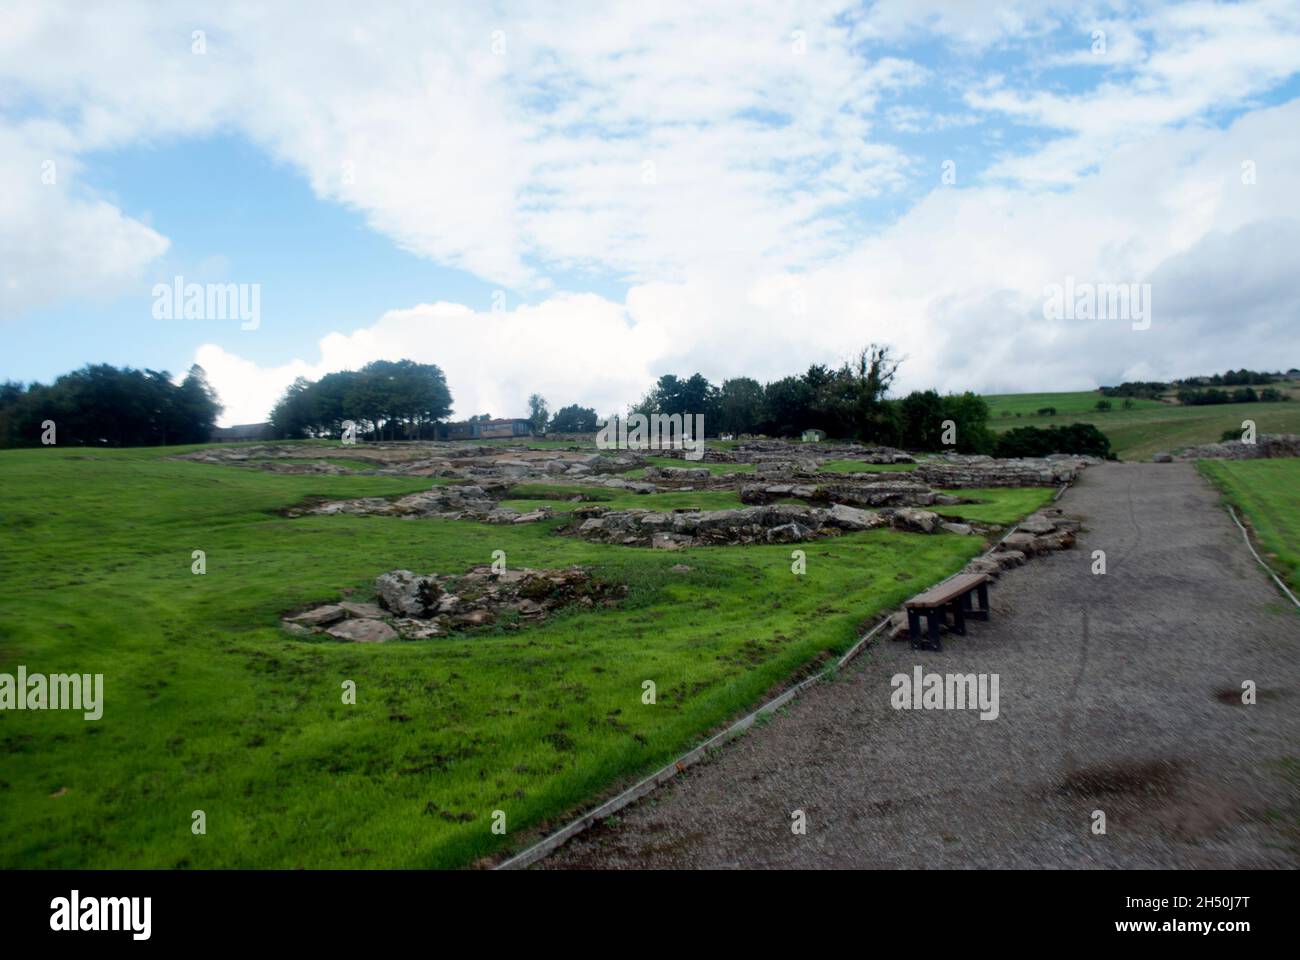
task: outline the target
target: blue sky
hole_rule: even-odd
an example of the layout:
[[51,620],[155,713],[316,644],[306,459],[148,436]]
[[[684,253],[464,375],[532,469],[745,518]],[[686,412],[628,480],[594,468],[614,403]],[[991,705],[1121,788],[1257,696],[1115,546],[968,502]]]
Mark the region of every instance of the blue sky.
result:
[[[0,376],[46,379],[86,360],[181,371],[190,364],[198,342],[210,342],[231,350],[245,350],[260,362],[285,363],[326,331],[362,326],[391,306],[440,299],[489,304],[495,286],[464,271],[442,266],[401,248],[367,226],[363,215],[338,204],[319,201],[298,173],[272,159],[238,135],[218,135],[165,145],[151,144],[86,156],[86,184],[128,214],[167,236],[172,246],[118,297],[101,300],[85,299],[33,311],[40,328],[69,333],[38,345],[19,370],[17,354],[6,357]],[[255,331],[240,331],[238,321],[213,320],[196,330],[193,321],[157,322],[151,314],[153,284],[171,284],[176,275],[200,284],[235,281],[261,284],[263,324]]]
[[[443,365],[462,413],[518,414],[528,393],[605,408],[634,400],[659,372],[772,377],[846,357],[869,340],[885,340],[908,357],[901,385],[947,389],[1071,389],[1126,376],[1180,375],[1208,364],[1246,365],[1295,350],[1293,303],[1273,295],[1231,343],[1202,308],[1224,288],[1157,290],[1156,304],[1182,305],[1142,340],[1122,325],[1044,328],[1042,287],[1069,274],[1084,282],[1148,282],[1213,246],[1220,272],[1225,248],[1249,261],[1245,235],[1288,237],[1297,223],[1293,110],[1300,87],[1300,13],[1292,2],[1076,5],[1029,0],[989,8],[924,1],[759,6],[745,19],[681,3],[650,10],[619,4],[560,15],[534,4],[421,11],[379,5],[359,18],[351,7],[13,4],[0,13],[0,174],[11,187],[0,216],[0,317],[18,348],[0,353],[0,379],[46,380],[89,361],[172,370],[202,362],[228,407],[224,423],[260,419],[291,378],[403,355]],[[261,323],[242,331],[238,319],[155,319],[150,291],[180,274],[187,282],[260,285]],[[973,334],[983,344],[978,357],[952,347]],[[1266,273],[1295,266],[1266,258],[1248,273]],[[1239,171],[1248,161],[1263,173],[1247,185]],[[956,183],[941,181],[944,161],[955,163]]]

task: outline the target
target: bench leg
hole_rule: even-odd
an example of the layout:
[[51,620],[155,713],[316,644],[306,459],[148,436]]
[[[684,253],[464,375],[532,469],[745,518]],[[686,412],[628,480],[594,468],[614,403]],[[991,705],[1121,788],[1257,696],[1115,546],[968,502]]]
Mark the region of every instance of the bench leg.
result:
[[907,610],[910,645],[912,649],[919,649],[922,647],[921,640],[921,633],[918,612],[914,609]]
[[982,583],[978,585],[977,590],[981,611],[985,620],[989,619],[990,609],[988,595],[988,587],[987,583]]
[[959,600],[951,603],[953,619],[953,629],[955,633],[961,636],[966,636],[964,604]]
[[939,618],[943,616],[943,608],[932,608],[927,611],[928,637],[928,649],[936,651],[942,651],[942,646],[939,635]]

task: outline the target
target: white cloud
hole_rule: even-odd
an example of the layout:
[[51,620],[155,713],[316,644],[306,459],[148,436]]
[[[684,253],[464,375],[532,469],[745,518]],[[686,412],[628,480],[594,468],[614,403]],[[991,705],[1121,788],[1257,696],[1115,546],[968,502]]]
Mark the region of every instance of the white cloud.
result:
[[18,315],[34,307],[60,299],[104,295],[121,291],[130,281],[140,276],[146,264],[166,252],[168,241],[147,226],[122,214],[117,208],[82,189],[78,182],[79,164],[52,133],[36,123],[0,130],[0,182],[13,188],[0,190],[0,318]]
[[[906,158],[873,136],[871,116],[882,94],[918,83],[925,73],[909,61],[888,57],[869,63],[850,48],[851,29],[836,22],[841,5],[808,2],[797,13],[775,0],[744,15],[678,0],[668,4],[594,7],[559,18],[552,7],[497,12],[475,6],[374,8],[358,19],[354,5],[293,4],[198,7],[115,4],[111,10],[72,3],[20,6],[0,15],[0,84],[42,104],[77,150],[236,129],[303,173],[319,196],[359,209],[371,225],[408,250],[506,285],[543,289],[554,270],[590,268],[640,281],[681,275],[705,260],[769,260],[782,264],[807,263],[843,248],[834,217],[842,206],[897,186]],[[190,52],[194,29],[206,31],[204,54]]]
[[[888,342],[909,359],[900,373],[899,389],[1016,391],[1091,388],[1098,380],[1165,378],[1234,365],[1292,366],[1300,354],[1299,295],[1294,286],[1300,238],[1300,143],[1286,134],[1300,126],[1300,101],[1244,116],[1225,131],[1192,128],[1162,134],[1116,155],[1067,191],[1023,193],[1000,187],[937,189],[892,227],[813,271],[730,272],[634,286],[621,305],[593,295],[557,295],[536,306],[493,315],[446,303],[391,311],[367,329],[326,337],[316,362],[263,370],[207,346],[197,356],[224,398],[240,398],[224,422],[259,420],[292,377],[358,367],[371,359],[404,357],[439,363],[447,373],[459,414],[521,415],[529,392],[542,392],[555,408],[575,401],[605,411],[637,399],[661,372],[703,373],[715,382],[739,374],[768,379],[802,371],[808,364],[846,359],[869,340]],[[1042,314],[1044,288],[1069,276],[1086,283],[1152,283],[1152,329],[1137,332],[1124,320],[1045,321]],[[1256,164],[1258,183],[1242,183],[1241,160]]]
[[[1038,151],[1004,158],[989,174],[1021,183],[1067,184],[1122,146],[1144,141],[1153,131],[1198,121],[1213,111],[1248,101],[1295,73],[1300,65],[1300,7],[1290,0],[1261,0],[1255,3],[1229,4],[1190,3],[1158,8],[1124,28],[1109,23],[1106,54],[1088,57],[1099,65],[1132,68],[1084,92],[1022,91],[996,84],[967,92],[966,101],[973,107],[1065,134]],[[1135,31],[1149,32],[1153,41],[1142,57]],[[1081,47],[1089,38],[1081,34]]]
[[[374,229],[415,253],[546,300],[499,315],[448,304],[398,305],[363,329],[324,336],[316,354],[271,367],[206,344],[197,353],[229,407],[225,422],[260,419],[289,380],[401,355],[440,363],[447,372],[461,412],[520,413],[527,393],[603,407],[635,399],[660,371],[775,377],[885,339],[910,355],[902,386],[1079,386],[1119,368],[1177,373],[1215,336],[1196,320],[1198,341],[1183,348],[1159,335],[1115,340],[1116,331],[1045,328],[1037,314],[1043,285],[1066,277],[1170,282],[1178,256],[1226,257],[1245,272],[1252,242],[1284,239],[1296,209],[1295,105],[1247,113],[1226,132],[1207,125],[1219,110],[1249,105],[1300,65],[1300,14],[1293,2],[1085,5],[1028,0],[988,8],[961,2],[882,0],[864,10],[833,2],[757,4],[740,17],[732,9],[677,1],[574,8],[377,6],[359,15],[354,4],[5,4],[0,17],[0,255],[0,308],[11,312],[125,282],[165,251],[168,240],[75,183],[86,153],[219,131],[241,134],[302,175],[321,199],[358,209]],[[1042,138],[1000,158],[983,185],[937,189],[894,222],[867,232],[859,219],[868,203],[905,185],[917,162],[881,133],[958,128],[980,118],[965,144],[997,143],[1008,119],[1037,128]],[[948,45],[956,61],[1009,51],[1011,70],[970,90],[959,113],[935,104],[954,76],[871,44],[924,38]],[[1081,50],[1098,23],[1108,30],[1108,61],[1091,90],[1049,84],[1034,74],[1069,60],[1048,43],[1025,64],[1022,54],[1057,27],[1078,31]],[[553,289],[555,275],[627,278],[624,302]],[[56,156],[72,178],[52,194],[39,183],[39,161]],[[1169,322],[1189,322],[1191,300],[1157,294],[1157,306],[1185,311]],[[1257,163],[1260,183],[1247,189],[1238,178],[1243,159]],[[206,53],[190,51],[196,29],[206,30]]]

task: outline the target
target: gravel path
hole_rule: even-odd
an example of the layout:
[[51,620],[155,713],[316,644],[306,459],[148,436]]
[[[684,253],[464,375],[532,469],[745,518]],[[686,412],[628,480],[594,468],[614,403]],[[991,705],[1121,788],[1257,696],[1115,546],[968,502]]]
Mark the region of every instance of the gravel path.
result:
[[[581,835],[539,865],[543,868],[703,867],[1028,868],[1294,867],[1300,864],[1300,613],[1282,598],[1250,556],[1214,492],[1190,464],[1113,464],[1089,469],[1058,505],[1085,522],[1076,547],[1006,573],[992,589],[993,619],[946,641],[943,653],[912,652],[907,643],[879,642],[833,683],[817,685],[778,716],[608,822]],[[890,677],[921,664],[927,671],[999,675],[999,717],[988,721],[964,710],[894,710]],[[1258,704],[1241,705],[1242,680],[1258,684]],[[1107,575],[1092,575],[1092,551],[1106,551]],[[1105,811],[1106,834],[1092,833],[1092,811]],[[807,815],[806,835],[790,829],[795,809]]]

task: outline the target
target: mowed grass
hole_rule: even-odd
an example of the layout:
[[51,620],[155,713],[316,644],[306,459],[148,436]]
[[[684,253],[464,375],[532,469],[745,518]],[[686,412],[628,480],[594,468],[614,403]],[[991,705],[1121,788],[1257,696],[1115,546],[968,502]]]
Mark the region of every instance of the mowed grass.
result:
[[[1106,398],[1096,391],[1077,391],[1075,392],[1035,393],[1000,395],[991,395],[983,397],[990,409],[992,425],[999,427],[1009,427],[1023,424],[1005,422],[1020,413],[1022,420],[1034,420],[1039,409],[1055,408],[1057,417],[1072,418],[1084,414],[1096,414],[1095,404],[1100,400],[1108,399],[1116,410],[1122,406],[1123,398]],[[1162,406],[1161,401],[1134,399],[1135,409],[1148,409]],[[1012,414],[1009,418],[1003,414]]]
[[1248,461],[1197,461],[1198,469],[1218,487],[1244,518],[1262,548],[1260,552],[1279,575],[1295,589],[1300,589],[1300,459],[1280,458]]
[[[1123,460],[1149,460],[1152,454],[1193,445],[1217,442],[1226,430],[1240,431],[1243,420],[1254,419],[1258,431],[1264,433],[1300,433],[1300,400],[1291,389],[1279,387],[1295,397],[1289,402],[1262,402],[1208,406],[1185,406],[1157,401],[1135,400],[1135,409],[1122,410],[1122,398],[1110,398],[1113,410],[1101,412],[1091,408],[1102,396],[1094,392],[1007,395],[985,397],[991,408],[990,427],[999,432],[1022,426],[1044,427],[1079,422],[1092,423],[1110,439],[1113,451]],[[1033,411],[1055,405],[1058,415],[1039,418]],[[1021,418],[1001,416],[1003,410],[1022,413]]]
[[[967,488],[940,491],[975,501],[956,505],[936,505],[932,509],[944,516],[1002,525],[1013,523],[1050,502],[1056,487],[1036,488]],[[707,491],[639,495],[617,489],[599,492],[598,504],[613,509],[643,509],[665,511],[693,508],[707,510],[738,509],[746,506],[735,491]],[[510,491],[513,499],[502,500],[502,505],[524,512],[546,506],[558,513],[567,513],[587,503],[562,499],[584,489],[580,487],[531,484],[517,487]],[[775,502],[799,505],[810,505],[797,498],[781,498]]]
[[[723,475],[739,473],[755,473],[755,464],[704,461],[703,459],[694,461],[667,457],[647,457],[648,462],[655,466],[673,468],[704,468],[712,475]],[[644,476],[644,470],[639,470],[625,475],[639,477]]]
[[[0,502],[0,671],[103,673],[105,713],[97,722],[65,711],[0,711],[0,865],[7,867],[459,867],[522,843],[530,828],[555,820],[686,749],[828,651],[843,651],[875,617],[956,569],[980,549],[978,538],[876,531],[807,544],[807,575],[791,574],[790,546],[697,549],[671,553],[598,545],[553,533],[562,520],[516,526],[344,515],[287,520],[278,511],[309,496],[391,495],[425,488],[422,478],[295,476],[165,459],[162,451],[0,451],[5,498]],[[361,645],[292,638],[278,627],[283,612],[339,597],[350,587],[364,600],[377,573],[397,567],[449,573],[488,562],[499,548],[514,567],[584,565],[631,588],[617,607],[571,611],[516,632],[498,628],[444,640]],[[207,575],[190,572],[195,549],[206,551]],[[496,810],[506,813],[507,836],[490,832]],[[657,704],[641,704],[645,680],[657,684]],[[195,810],[206,814],[207,834],[190,832]],[[356,705],[342,703],[343,682],[356,682]]]
[[1051,502],[1056,490],[1052,487],[1032,488],[966,488],[941,491],[977,502],[952,505],[936,505],[929,508],[945,517],[953,517],[1002,526],[1014,523]]

